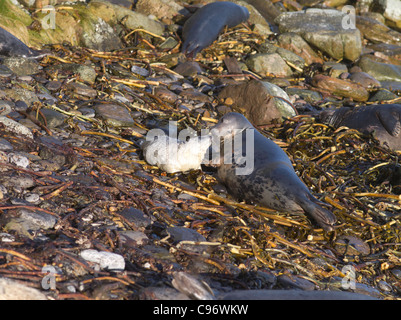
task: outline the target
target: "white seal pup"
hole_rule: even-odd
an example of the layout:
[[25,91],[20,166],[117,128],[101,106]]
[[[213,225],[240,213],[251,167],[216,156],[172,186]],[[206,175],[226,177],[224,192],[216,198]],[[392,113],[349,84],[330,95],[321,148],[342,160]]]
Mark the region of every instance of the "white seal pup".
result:
[[[279,146],[256,130],[253,126],[242,114],[232,112],[223,116],[217,125],[213,127],[211,131],[213,138],[224,138],[225,143],[234,137],[234,151],[229,151],[229,156],[225,151],[224,161],[218,166],[217,177],[228,189],[231,194],[238,199],[252,202],[275,210],[297,214],[304,214],[326,231],[333,231],[336,218],[334,214],[321,206],[322,203],[313,196],[306,185],[298,177],[288,156]],[[245,155],[245,162],[238,159],[239,154]],[[227,163],[230,157],[234,158],[231,163]],[[238,144],[238,140],[243,142]],[[249,148],[250,143],[253,148]],[[242,173],[239,169],[244,169]]]

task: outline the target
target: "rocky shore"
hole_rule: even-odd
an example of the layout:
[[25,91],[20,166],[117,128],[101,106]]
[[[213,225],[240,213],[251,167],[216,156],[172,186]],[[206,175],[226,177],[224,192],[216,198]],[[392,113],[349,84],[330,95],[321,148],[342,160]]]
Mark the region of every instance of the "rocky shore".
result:
[[[360,128],[336,126],[320,118],[321,112],[333,108],[397,104],[401,90],[401,8],[394,1],[364,0],[232,1],[247,8],[250,14],[247,22],[223,31],[214,43],[199,53],[194,61],[181,54],[182,25],[197,8],[211,1],[126,0],[50,1],[0,0],[0,27],[15,36],[32,50],[25,56],[1,47],[0,70],[0,299],[103,299],[107,300],[208,299],[401,299],[401,258],[400,173],[398,139],[401,117],[392,111],[382,129],[391,121],[395,143],[391,145]],[[263,133],[286,151],[297,173],[317,198],[327,204],[338,219],[335,232],[314,228],[306,218],[255,206],[247,202],[237,202],[216,179],[214,165],[203,165],[200,170],[170,174],[146,162],[140,147],[150,129],[168,129],[169,121],[176,121],[177,130],[191,128],[198,133],[215,125],[222,115],[231,111],[241,112]]]

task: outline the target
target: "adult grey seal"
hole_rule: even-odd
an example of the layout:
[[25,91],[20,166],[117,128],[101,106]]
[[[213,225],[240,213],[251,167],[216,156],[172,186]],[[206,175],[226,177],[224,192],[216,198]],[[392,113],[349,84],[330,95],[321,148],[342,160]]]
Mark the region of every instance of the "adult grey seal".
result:
[[30,48],[24,43],[22,41],[6,30],[0,27],[0,55],[4,56],[13,57],[17,56],[26,57],[35,57],[39,55],[39,52]]
[[188,56],[195,58],[196,54],[216,40],[219,34],[225,26],[231,28],[239,24],[248,20],[249,16],[249,11],[244,7],[231,2],[222,1],[208,4],[197,10],[184,24],[182,33],[184,41],[182,48],[182,52]]
[[355,107],[343,107],[336,109],[328,109],[321,112],[318,117],[319,120],[336,128],[344,126],[357,130],[364,134],[371,134],[383,145],[385,145],[394,150],[401,150],[401,104],[384,104],[382,105],[374,105]]
[[[333,230],[336,219],[334,214],[321,206],[322,203],[313,196],[306,185],[302,182],[295,172],[291,162],[287,155],[279,146],[256,130],[250,122],[241,114],[233,112],[225,115],[221,118],[218,124],[213,127],[211,131],[213,138],[220,137],[225,139],[225,143],[234,136],[234,155],[236,146],[235,139],[239,137],[242,141],[240,153],[245,154],[246,162],[253,157],[253,170],[248,174],[239,175],[238,170],[243,164],[233,158],[232,164],[221,163],[218,167],[217,172],[218,180],[224,184],[232,195],[238,199],[249,201],[275,210],[298,214],[305,214],[312,220],[327,231]],[[252,154],[246,154],[247,144],[253,143],[254,149]],[[253,135],[253,141],[248,139]]]

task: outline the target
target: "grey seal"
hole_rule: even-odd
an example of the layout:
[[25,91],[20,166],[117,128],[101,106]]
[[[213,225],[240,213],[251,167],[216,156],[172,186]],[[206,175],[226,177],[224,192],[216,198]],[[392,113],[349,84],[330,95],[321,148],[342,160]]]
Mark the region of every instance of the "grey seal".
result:
[[196,11],[184,24],[182,33],[184,41],[182,48],[182,52],[188,56],[195,58],[197,53],[214,42],[225,26],[231,28],[239,24],[248,20],[249,16],[249,11],[244,7],[231,2],[221,1],[209,3]]
[[318,116],[319,120],[336,128],[344,126],[357,130],[364,134],[370,134],[375,138],[383,145],[395,150],[401,150],[401,104],[384,104],[382,105],[374,105],[355,107],[343,107],[336,109],[328,109],[321,112]]
[[[229,193],[238,199],[252,202],[275,210],[297,214],[305,215],[326,231],[333,231],[336,218],[332,212],[322,207],[322,203],[312,195],[309,189],[300,179],[294,170],[291,162],[286,153],[276,144],[271,140],[264,136],[240,113],[231,112],[223,116],[211,130],[213,139],[223,138],[226,144],[229,139],[234,138],[234,149],[232,163],[223,162],[218,165],[217,174],[217,179],[228,188]],[[247,154],[245,158],[248,163],[253,156],[253,166],[245,162],[246,166],[254,168],[246,174],[238,174],[238,170],[245,165],[235,158],[236,151],[235,140],[238,136],[242,143],[239,150],[242,155],[248,152],[247,144],[253,144],[253,153]],[[253,136],[252,140],[248,139]]]
[[39,51],[34,50],[29,47],[19,39],[12,34],[6,30],[0,27],[0,55],[4,56],[13,57],[19,56],[22,57],[35,57],[40,55]]

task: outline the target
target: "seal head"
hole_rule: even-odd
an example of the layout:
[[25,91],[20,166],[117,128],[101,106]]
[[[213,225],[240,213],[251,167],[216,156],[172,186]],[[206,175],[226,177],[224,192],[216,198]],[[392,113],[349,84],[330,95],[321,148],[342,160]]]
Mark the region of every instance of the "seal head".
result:
[[249,11],[244,7],[231,2],[223,1],[218,1],[206,5],[196,11],[184,24],[182,33],[184,41],[182,48],[182,52],[188,56],[194,58],[202,50],[214,42],[225,26],[231,28],[239,24],[248,20],[249,16]]

